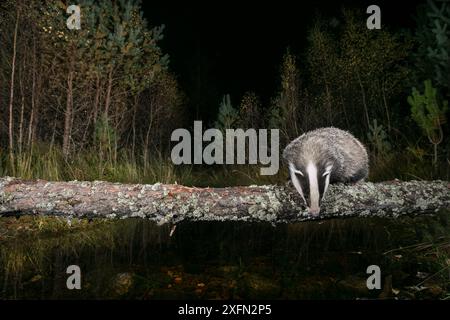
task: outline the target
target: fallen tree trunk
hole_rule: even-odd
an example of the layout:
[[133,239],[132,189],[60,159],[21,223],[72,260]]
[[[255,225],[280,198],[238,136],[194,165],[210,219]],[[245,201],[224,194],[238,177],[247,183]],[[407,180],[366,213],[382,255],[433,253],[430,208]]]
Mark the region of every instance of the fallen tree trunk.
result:
[[152,184],[154,185],[124,184],[97,181],[93,182],[82,182],[76,181],[66,182],[28,181],[6,177],[0,179],[0,215],[18,215],[31,214],[52,215],[82,218],[123,218],[136,217],[149,219],[155,221],[159,224],[179,222],[183,220],[232,221],[267,221],[273,223],[301,221],[336,217],[373,216],[396,217],[403,214],[432,213],[440,209],[450,207],[450,183],[443,181],[413,181],[407,182],[393,181],[381,183],[362,183],[351,185],[331,185],[322,205],[320,217],[313,217],[307,213],[301,200],[296,192],[288,186],[260,186],[213,188],[195,188],[178,185]]

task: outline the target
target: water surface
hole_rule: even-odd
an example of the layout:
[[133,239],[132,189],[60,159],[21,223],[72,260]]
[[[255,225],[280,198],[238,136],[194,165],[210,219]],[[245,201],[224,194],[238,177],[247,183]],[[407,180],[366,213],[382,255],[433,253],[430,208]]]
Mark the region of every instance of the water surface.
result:
[[[141,218],[116,221],[71,221],[70,227],[65,219],[32,217],[2,218],[0,222],[0,298],[7,299],[238,299],[442,299],[450,298],[450,211],[443,211],[433,216],[404,217],[399,219],[357,218],[274,226],[262,223],[222,222],[187,222],[179,224],[170,237],[171,226],[158,226]],[[82,273],[82,290],[68,290],[66,286],[66,267],[74,264],[80,266]],[[368,265],[379,265],[382,275],[382,290],[368,290],[366,284]]]

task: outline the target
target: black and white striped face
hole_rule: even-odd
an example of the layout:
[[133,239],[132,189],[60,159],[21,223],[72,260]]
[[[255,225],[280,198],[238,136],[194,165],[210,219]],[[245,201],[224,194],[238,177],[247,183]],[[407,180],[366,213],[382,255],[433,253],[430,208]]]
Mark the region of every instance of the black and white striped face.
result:
[[320,211],[320,204],[328,188],[330,181],[330,177],[332,168],[332,164],[318,165],[310,161],[305,167],[296,167],[293,163],[289,163],[289,170],[292,183],[303,199],[308,208],[309,213],[313,215],[318,215]]

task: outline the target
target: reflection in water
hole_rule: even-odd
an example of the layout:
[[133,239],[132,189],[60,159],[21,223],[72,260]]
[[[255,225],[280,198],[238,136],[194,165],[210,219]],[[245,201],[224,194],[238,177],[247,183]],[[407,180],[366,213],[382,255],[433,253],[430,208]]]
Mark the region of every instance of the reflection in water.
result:
[[[434,216],[406,217],[396,220],[391,219],[369,218],[309,222],[273,227],[265,223],[219,222],[180,223],[170,238],[170,226],[157,226],[150,222],[138,219],[114,221],[72,221],[70,228],[65,220],[54,218],[25,217],[20,219],[1,218],[0,226],[0,298],[101,299],[119,298],[134,299],[250,299],[344,299],[367,298],[446,298],[450,291],[450,211],[445,211]],[[368,290],[366,286],[366,267],[374,264],[381,267],[383,290]],[[82,290],[67,290],[65,269],[72,264],[80,266],[82,273]]]

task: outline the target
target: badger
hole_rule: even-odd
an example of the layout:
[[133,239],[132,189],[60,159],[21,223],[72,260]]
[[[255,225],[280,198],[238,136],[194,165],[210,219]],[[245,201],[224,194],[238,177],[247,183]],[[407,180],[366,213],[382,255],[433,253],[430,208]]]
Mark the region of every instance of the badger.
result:
[[283,157],[289,168],[290,177],[293,185],[300,195],[307,206],[309,214],[316,216],[320,213],[320,207],[321,203],[330,183],[355,183],[363,180],[367,177],[369,170],[368,157],[366,149],[361,142],[348,132],[334,127],[327,127],[318,129],[305,133],[288,144],[283,153]]

